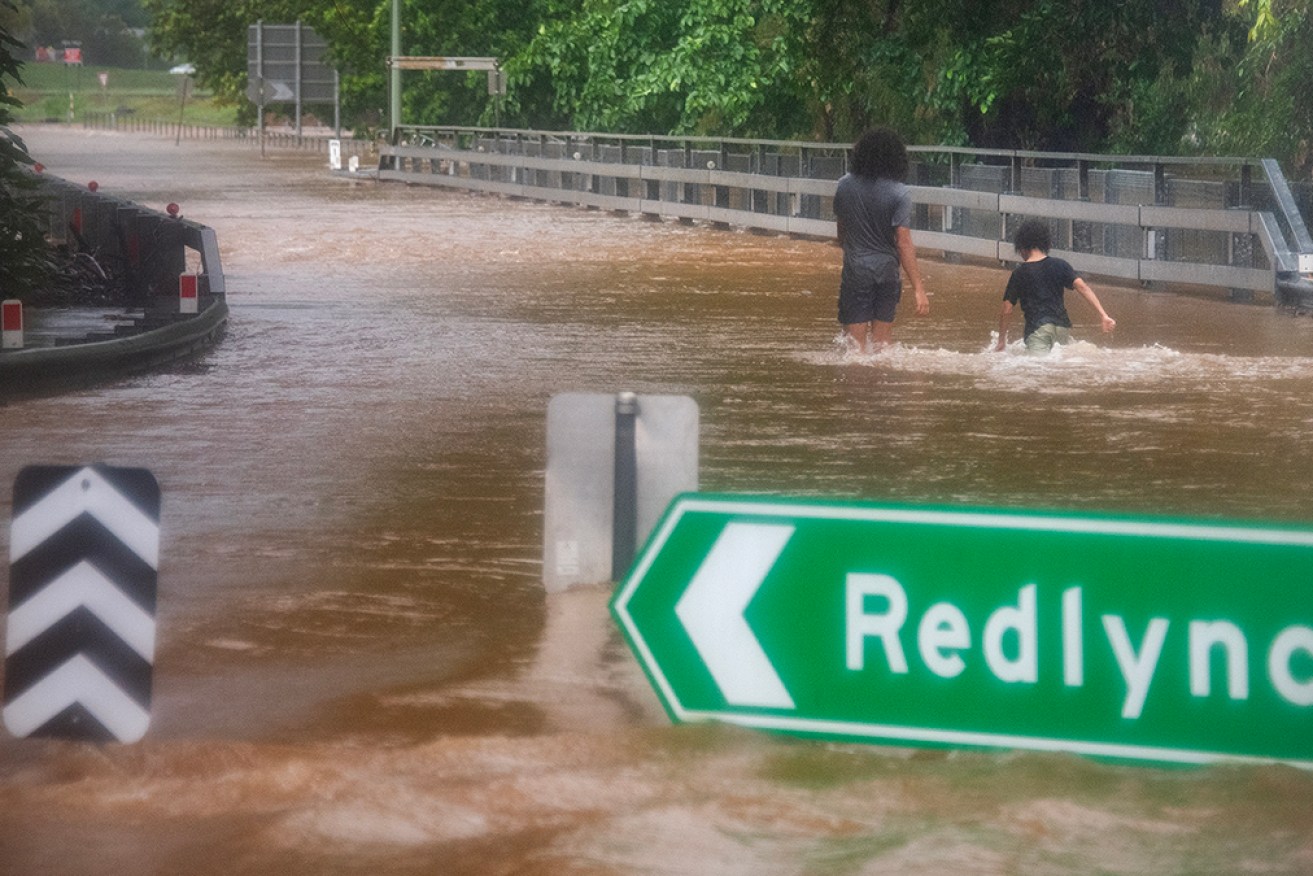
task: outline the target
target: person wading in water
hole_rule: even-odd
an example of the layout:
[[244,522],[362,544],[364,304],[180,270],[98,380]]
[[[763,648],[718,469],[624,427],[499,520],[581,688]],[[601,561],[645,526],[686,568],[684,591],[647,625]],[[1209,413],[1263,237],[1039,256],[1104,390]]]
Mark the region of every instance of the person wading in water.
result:
[[836,219],[838,243],[844,252],[837,315],[846,335],[859,352],[878,351],[891,344],[894,313],[902,295],[901,272],[906,272],[914,293],[916,314],[926,316],[930,309],[910,231],[911,209],[910,192],[904,182],[908,168],[907,150],[901,138],[889,128],[876,128],[862,135],[853,146],[851,171],[839,179],[833,204]]

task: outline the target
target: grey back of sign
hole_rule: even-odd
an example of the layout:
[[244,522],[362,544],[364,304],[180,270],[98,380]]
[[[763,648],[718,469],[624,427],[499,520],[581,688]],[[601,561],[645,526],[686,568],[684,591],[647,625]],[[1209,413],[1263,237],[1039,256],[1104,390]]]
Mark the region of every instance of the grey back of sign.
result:
[[[617,503],[617,419],[622,396],[596,393],[565,393],[553,397],[548,405],[543,580],[548,593],[564,590],[574,585],[607,583],[619,577],[613,554],[617,522],[617,505],[625,507],[625,496]],[[699,413],[695,401],[685,396],[641,395],[629,397],[637,405],[633,421],[634,494],[632,498],[636,543],[642,543],[676,495],[697,490]]]

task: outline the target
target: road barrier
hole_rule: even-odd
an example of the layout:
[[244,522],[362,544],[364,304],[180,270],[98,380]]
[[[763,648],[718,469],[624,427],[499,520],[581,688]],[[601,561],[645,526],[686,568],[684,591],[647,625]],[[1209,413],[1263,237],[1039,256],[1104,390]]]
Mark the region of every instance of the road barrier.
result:
[[[9,396],[61,386],[89,383],[126,372],[142,370],[194,355],[219,340],[227,324],[224,277],[214,230],[179,216],[175,204],[165,214],[107,194],[94,185],[83,186],[46,174],[35,175],[46,207],[39,219],[51,244],[88,256],[105,276],[124,288],[125,313],[113,330],[57,339],[55,346],[29,346],[0,352],[0,395]],[[190,314],[181,306],[180,276],[193,275],[197,306]]]
[[291,131],[278,131],[265,128],[262,134],[258,128],[241,126],[210,126],[187,124],[160,119],[150,119],[111,113],[87,113],[81,119],[82,128],[146,134],[173,138],[178,141],[232,140],[258,146],[328,153],[333,142],[338,141],[341,155],[357,155],[372,162],[377,161],[377,146],[373,140],[342,138],[335,135],[297,134]]
[[[942,251],[949,259],[965,256],[1004,261],[1015,260],[1010,237],[1022,219],[1037,218],[1049,221],[1057,254],[1089,274],[1143,283],[1223,288],[1238,300],[1252,300],[1258,292],[1280,302],[1280,287],[1313,271],[1313,243],[1286,181],[1275,161],[1243,158],[1191,158],[1053,153],[944,147],[912,147],[910,180],[914,205],[913,238],[918,247]],[[808,236],[834,237],[832,201],[837,180],[847,170],[848,144],[656,137],[475,128],[410,126],[401,129],[397,143],[380,147],[378,179],[470,190],[601,209]]]

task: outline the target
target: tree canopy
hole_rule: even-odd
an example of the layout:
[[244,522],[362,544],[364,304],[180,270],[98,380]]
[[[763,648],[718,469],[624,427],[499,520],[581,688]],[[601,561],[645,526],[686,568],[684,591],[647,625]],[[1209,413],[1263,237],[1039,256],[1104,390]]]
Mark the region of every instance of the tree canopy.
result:
[[28,169],[34,164],[22,141],[11,128],[13,110],[21,105],[10,93],[11,84],[21,84],[21,65],[17,58],[26,47],[10,33],[4,21],[0,21],[0,298],[23,298],[33,289],[42,285],[54,273],[44,235],[36,219],[40,205],[34,178]]
[[[1313,103],[1305,98],[1313,84],[1313,0],[753,0],[400,0],[405,55],[492,55],[502,59],[510,90],[495,114],[483,74],[404,73],[404,121],[431,124],[503,124],[524,127],[848,141],[873,124],[892,124],[912,142],[1040,149],[1153,153],[1227,152],[1272,155],[1303,174],[1313,170]],[[338,0],[22,0],[30,15],[43,8],[83,8],[128,19],[138,7],[148,18],[154,48],[194,62],[204,85],[243,103],[247,25],[304,21],[327,39],[343,77],[344,115],[355,126],[386,123],[390,0],[346,4]]]
[[144,45],[139,33],[148,26],[149,18],[139,0],[15,0],[0,4],[0,21],[13,38],[21,41],[29,47],[53,47],[60,50],[67,43],[75,43],[81,48],[86,62],[90,64],[139,68],[147,59],[143,53]]

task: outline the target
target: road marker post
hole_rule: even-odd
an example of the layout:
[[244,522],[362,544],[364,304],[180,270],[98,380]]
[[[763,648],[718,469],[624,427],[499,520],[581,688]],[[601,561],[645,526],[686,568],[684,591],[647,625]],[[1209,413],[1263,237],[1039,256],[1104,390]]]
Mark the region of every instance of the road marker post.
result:
[[3,723],[12,735],[129,743],[142,739],[149,725],[155,638],[155,614],[159,547],[160,493],[155,479],[148,470],[98,466],[28,466],[15,480],[10,546],[10,575],[4,670]]
[[182,273],[179,278],[179,314],[196,314],[198,310],[198,298],[199,276],[194,273]]
[[545,478],[543,582],[549,593],[579,585],[610,583],[624,576],[639,546],[675,495],[698,487],[698,409],[691,397],[617,393],[563,393],[550,399],[547,414],[547,464]]
[[23,306],[22,302],[16,299],[9,299],[0,303],[0,349],[13,350],[24,348]]

